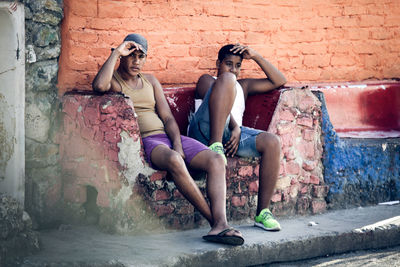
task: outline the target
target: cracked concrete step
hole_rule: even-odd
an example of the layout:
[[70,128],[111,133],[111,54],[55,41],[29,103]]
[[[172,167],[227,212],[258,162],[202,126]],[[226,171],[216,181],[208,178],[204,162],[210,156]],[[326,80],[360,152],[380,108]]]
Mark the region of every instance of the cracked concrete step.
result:
[[64,231],[56,230],[41,232],[43,248],[41,252],[35,255],[27,257],[19,264],[24,267],[35,266],[218,266],[245,266],[297,260],[363,249],[378,248],[400,245],[400,205],[392,206],[375,206],[334,211],[319,215],[288,218],[280,220],[282,228],[281,232],[266,232],[252,226],[251,222],[237,226],[242,232],[246,240],[244,246],[234,247],[204,242],[201,238],[209,230],[204,228],[178,232],[131,236],[119,236],[105,234],[92,227],[72,226]]

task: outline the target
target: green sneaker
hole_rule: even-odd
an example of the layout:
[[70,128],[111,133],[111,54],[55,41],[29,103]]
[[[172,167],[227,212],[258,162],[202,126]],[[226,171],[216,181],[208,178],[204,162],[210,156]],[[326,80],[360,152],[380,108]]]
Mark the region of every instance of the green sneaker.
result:
[[255,221],[254,226],[259,227],[265,230],[270,231],[277,231],[281,230],[281,228],[279,223],[274,217],[269,209],[264,209],[260,212],[259,216],[255,216]]
[[224,149],[222,143],[218,142],[216,142],[209,146],[209,149],[223,156],[223,157],[225,164],[226,165],[227,165],[227,161],[226,157],[224,153]]

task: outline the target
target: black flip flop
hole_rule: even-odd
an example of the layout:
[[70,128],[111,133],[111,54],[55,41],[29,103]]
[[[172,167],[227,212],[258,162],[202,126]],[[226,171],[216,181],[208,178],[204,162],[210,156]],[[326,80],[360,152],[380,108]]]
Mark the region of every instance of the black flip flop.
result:
[[226,244],[231,245],[241,245],[245,242],[244,241],[243,237],[239,236],[229,236],[225,234],[233,230],[236,231],[238,231],[233,228],[228,228],[215,235],[206,235],[202,237],[205,240],[211,242]]

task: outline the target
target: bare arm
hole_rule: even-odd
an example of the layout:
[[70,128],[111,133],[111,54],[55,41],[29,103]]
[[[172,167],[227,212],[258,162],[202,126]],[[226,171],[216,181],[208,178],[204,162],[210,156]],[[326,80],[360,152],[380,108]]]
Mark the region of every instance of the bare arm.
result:
[[133,52],[134,50],[139,49],[139,45],[134,42],[130,41],[125,41],[119,45],[116,49],[114,49],[109,57],[105,62],[95,77],[92,83],[92,87],[95,91],[104,92],[109,90],[121,92],[121,87],[117,81],[113,77],[113,73],[117,62],[120,56],[126,56]]
[[111,89],[115,89],[117,91],[121,91],[121,88],[117,89],[118,87],[117,83],[113,86],[112,87],[112,83],[116,83],[115,82],[113,78],[113,74],[115,66],[119,57],[120,56],[116,50],[114,50],[106,61],[101,68],[95,77],[92,83],[92,88],[96,91],[101,92],[105,92]]
[[229,127],[230,131],[231,129],[231,136],[228,142],[224,145],[227,156],[233,157],[236,154],[238,147],[240,139],[241,129],[231,114],[230,116]]
[[260,67],[263,71],[267,77],[263,79],[242,79],[238,81],[242,86],[245,91],[245,95],[252,94],[267,92],[274,89],[278,88],[286,83],[287,81],[284,75],[274,66],[257,52],[249,47],[240,45],[236,45],[232,51],[242,53],[244,59],[251,59],[255,61]]
[[153,86],[154,90],[154,94],[156,103],[156,111],[158,115],[163,122],[165,131],[170,139],[174,150],[181,154],[184,159],[184,155],[181,142],[181,138],[179,128],[177,123],[171,111],[167,101],[164,94],[162,87],[158,80],[152,75],[146,74],[146,78],[150,81]]

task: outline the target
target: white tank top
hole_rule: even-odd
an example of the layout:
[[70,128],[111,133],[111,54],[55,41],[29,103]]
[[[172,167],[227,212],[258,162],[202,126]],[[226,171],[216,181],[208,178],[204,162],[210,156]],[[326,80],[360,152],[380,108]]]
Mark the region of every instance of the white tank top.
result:
[[[236,122],[239,126],[242,126],[243,115],[245,108],[245,102],[243,89],[241,85],[236,80],[236,97],[234,101],[234,103],[232,107],[231,114]],[[200,106],[202,102],[202,99],[195,99],[195,111],[197,111]],[[216,79],[216,76],[212,78]]]

